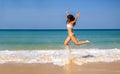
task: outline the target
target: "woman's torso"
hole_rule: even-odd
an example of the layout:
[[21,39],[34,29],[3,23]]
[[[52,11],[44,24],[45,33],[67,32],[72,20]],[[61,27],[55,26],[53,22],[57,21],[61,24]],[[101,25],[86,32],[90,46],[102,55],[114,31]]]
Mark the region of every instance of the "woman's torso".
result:
[[74,33],[72,32],[74,25],[70,23],[69,23],[67,25],[68,34]]

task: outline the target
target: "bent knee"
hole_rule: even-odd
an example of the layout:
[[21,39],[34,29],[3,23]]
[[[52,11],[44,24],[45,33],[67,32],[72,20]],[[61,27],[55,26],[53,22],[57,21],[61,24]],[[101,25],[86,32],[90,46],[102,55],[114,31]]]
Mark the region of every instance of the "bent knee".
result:
[[64,43],[65,46],[68,46],[68,43]]

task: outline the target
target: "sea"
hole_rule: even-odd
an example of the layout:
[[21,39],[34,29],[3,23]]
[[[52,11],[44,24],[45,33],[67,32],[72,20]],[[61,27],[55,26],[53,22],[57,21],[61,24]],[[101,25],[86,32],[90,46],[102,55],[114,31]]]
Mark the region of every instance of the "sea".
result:
[[[69,59],[68,50],[65,48],[64,43],[65,40],[68,35],[67,32],[67,30],[63,29],[1,29],[0,32],[0,64],[11,62],[20,63],[52,63],[56,65],[63,66],[69,63]],[[77,46],[71,41],[69,44],[70,47],[72,51],[71,55],[72,53],[71,59],[73,59],[74,63],[78,65],[81,65],[86,63],[95,62],[109,62],[120,61],[120,29],[75,29],[73,31],[78,41],[90,40],[90,44],[86,44],[78,46]]]

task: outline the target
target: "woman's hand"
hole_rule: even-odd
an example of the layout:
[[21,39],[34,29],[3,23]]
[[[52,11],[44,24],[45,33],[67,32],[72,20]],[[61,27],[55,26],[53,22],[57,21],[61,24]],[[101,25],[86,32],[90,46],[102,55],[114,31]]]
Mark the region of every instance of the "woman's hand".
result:
[[69,15],[69,13],[67,9],[66,11],[66,15]]
[[76,17],[79,17],[80,15],[80,13],[78,13],[77,12]]

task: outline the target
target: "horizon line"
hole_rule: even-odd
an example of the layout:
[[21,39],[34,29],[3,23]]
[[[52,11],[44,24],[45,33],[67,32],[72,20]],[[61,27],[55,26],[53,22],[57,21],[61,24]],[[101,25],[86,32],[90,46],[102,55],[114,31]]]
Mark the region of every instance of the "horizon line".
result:
[[[66,29],[0,29],[0,31],[16,31],[14,30],[19,31],[31,31],[29,30],[34,31],[44,30],[42,31],[47,30],[68,30]],[[72,29],[75,30],[120,30],[120,29]]]

